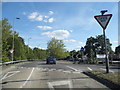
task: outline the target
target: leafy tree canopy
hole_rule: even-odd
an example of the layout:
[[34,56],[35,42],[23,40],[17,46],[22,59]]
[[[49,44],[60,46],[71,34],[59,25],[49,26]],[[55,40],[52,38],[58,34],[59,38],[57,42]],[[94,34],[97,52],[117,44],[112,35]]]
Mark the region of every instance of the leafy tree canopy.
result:
[[66,57],[66,51],[64,47],[65,47],[65,46],[62,40],[58,40],[54,38],[53,38],[48,42],[47,46],[47,50],[48,56],[56,57],[57,58],[61,58]]

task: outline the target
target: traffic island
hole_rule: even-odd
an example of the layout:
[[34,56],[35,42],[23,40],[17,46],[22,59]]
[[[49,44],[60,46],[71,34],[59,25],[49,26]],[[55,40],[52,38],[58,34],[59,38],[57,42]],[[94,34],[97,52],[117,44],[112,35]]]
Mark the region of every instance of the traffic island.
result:
[[83,72],[83,73],[92,78],[96,80],[109,88],[113,90],[119,90],[120,88],[120,72],[116,73],[107,73],[104,71],[87,71]]

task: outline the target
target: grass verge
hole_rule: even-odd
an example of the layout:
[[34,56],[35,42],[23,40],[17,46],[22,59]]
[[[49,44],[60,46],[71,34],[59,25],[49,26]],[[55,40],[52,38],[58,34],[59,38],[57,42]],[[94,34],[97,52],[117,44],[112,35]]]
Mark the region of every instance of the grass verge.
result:
[[87,71],[87,72],[92,74],[98,77],[106,80],[110,82],[115,84],[120,85],[120,72],[112,73],[107,73],[104,71]]

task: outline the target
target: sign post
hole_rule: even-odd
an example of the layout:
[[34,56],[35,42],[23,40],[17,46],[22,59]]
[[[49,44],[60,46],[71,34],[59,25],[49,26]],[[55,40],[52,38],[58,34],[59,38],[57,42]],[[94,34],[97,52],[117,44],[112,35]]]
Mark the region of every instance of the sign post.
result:
[[82,57],[81,58],[84,63],[83,58],[84,52],[84,48],[82,46],[80,50],[82,53]]
[[99,15],[95,16],[94,17],[103,29],[104,43],[105,49],[105,53],[106,57],[105,55],[106,63],[106,73],[109,73],[109,62],[107,48],[106,41],[105,30],[112,16],[112,14],[110,14],[104,15],[105,12],[107,12],[107,10],[103,10],[105,11],[101,11],[101,14],[103,15]]

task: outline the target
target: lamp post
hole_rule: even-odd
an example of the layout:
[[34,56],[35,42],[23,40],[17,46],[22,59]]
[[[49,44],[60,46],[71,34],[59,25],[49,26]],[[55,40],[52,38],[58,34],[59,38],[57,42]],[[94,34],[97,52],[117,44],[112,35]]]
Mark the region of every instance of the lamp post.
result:
[[13,35],[12,48],[11,52],[12,54],[12,62],[13,64],[14,56],[14,37],[15,31],[14,31],[15,19],[21,19],[19,18],[14,18],[13,23]]
[[32,37],[28,38],[28,55],[29,53],[29,41],[31,38]]

